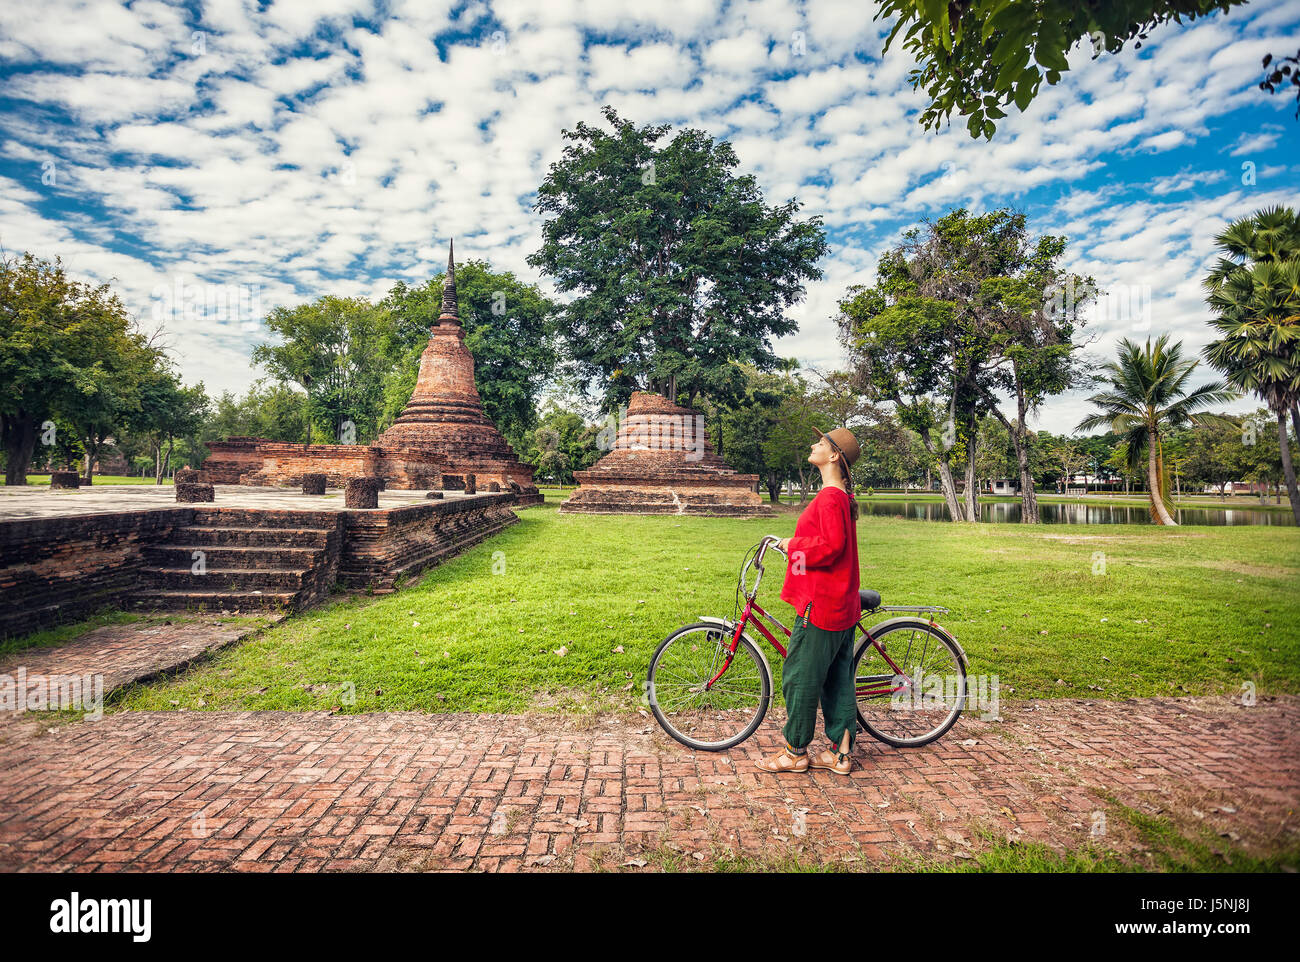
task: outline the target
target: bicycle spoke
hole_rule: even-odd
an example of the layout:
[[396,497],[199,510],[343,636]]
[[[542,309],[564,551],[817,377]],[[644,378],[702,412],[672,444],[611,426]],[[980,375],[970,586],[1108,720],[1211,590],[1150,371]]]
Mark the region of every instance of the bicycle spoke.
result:
[[[905,625],[885,632],[877,639],[882,646],[896,648],[905,641],[906,650],[897,664],[909,686],[897,692],[859,692],[857,696],[859,714],[871,729],[883,736],[897,741],[922,743],[947,726],[964,705],[966,692],[964,673],[954,653],[937,633],[926,627]],[[879,685],[897,676],[879,670],[888,666],[877,647],[869,643],[862,651],[855,674],[864,680],[859,685]],[[911,657],[920,648],[916,661]],[[942,680],[938,687],[932,679]]]
[[[696,745],[712,745],[730,742],[748,728],[764,706],[764,674],[753,658],[761,657],[747,645],[741,643],[733,655],[727,636],[713,629],[706,631],[701,628],[678,636],[659,652],[653,669],[652,702],[661,723],[679,738]],[[706,689],[706,684],[716,676],[719,680]],[[709,640],[700,641],[701,633]]]

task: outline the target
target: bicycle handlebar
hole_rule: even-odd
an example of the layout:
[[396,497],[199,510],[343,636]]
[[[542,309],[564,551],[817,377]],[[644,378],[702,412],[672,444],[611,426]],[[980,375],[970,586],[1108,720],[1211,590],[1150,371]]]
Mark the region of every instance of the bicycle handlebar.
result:
[[[771,547],[784,557],[788,557],[787,553],[780,547],[781,537],[773,535],[766,535],[761,538],[758,546],[758,550],[753,559],[742,568],[740,580],[741,591],[748,597],[756,595],[764,571],[763,560],[767,550]],[[748,588],[746,574],[751,566],[757,569],[758,574],[753,587],[752,591]]]

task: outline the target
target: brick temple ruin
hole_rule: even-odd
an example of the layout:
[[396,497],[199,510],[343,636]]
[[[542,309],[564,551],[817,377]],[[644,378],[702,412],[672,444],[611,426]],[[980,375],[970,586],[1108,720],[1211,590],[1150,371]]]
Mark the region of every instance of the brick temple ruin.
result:
[[660,394],[637,391],[631,397],[611,451],[587,470],[574,473],[579,487],[558,509],[563,513],[615,513],[758,517],[772,516],[775,512],[761,499],[758,474],[739,474],[717,454],[708,436],[704,416],[697,411],[677,405]]
[[339,487],[349,478],[371,476],[382,478],[387,489],[411,489],[512,491],[521,507],[544,502],[533,480],[533,468],[523,464],[486,414],[475,381],[473,357],[467,349],[458,309],[452,246],[443,287],[441,311],[421,358],[416,387],[402,415],[371,445],[302,445],[241,436],[207,444],[211,453],[202,468],[214,483],[265,486],[297,485],[304,474],[326,474],[329,485]]
[[[449,256],[440,314],[421,359],[417,385],[401,417],[372,445],[298,445],[245,437],[210,443],[211,456],[202,466],[215,495],[211,504],[177,504],[179,491],[169,486],[0,489],[0,638],[79,617],[106,606],[138,610],[295,611],[317,604],[338,588],[392,591],[401,580],[456,555],[519,520],[512,508],[542,503],[531,468],[521,463],[484,412],[458,313],[453,257]],[[383,479],[376,507],[349,506],[342,496],[307,489],[302,476],[324,474],[336,488],[355,478]]]

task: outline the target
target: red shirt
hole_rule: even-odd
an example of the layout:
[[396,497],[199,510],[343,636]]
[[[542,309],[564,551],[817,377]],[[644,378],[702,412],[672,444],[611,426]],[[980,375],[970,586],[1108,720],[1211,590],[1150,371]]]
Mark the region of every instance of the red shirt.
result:
[[794,533],[787,545],[789,564],[780,596],[802,614],[808,604],[813,603],[809,621],[823,630],[843,630],[856,624],[861,619],[861,602],[859,594],[859,566],[855,527],[850,514],[850,499],[845,491],[833,485],[825,485],[799,516]]

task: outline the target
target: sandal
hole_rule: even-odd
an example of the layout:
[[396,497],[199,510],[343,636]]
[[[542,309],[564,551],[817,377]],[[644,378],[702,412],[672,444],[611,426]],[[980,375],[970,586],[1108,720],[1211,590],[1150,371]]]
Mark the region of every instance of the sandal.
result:
[[795,755],[786,748],[776,755],[766,759],[762,759],[755,763],[760,770],[777,773],[784,772],[804,772],[808,770],[809,762],[807,754]]
[[850,774],[852,767],[850,752],[842,752],[835,750],[825,749],[816,756],[808,761],[809,768],[830,770],[838,774],[846,775]]

